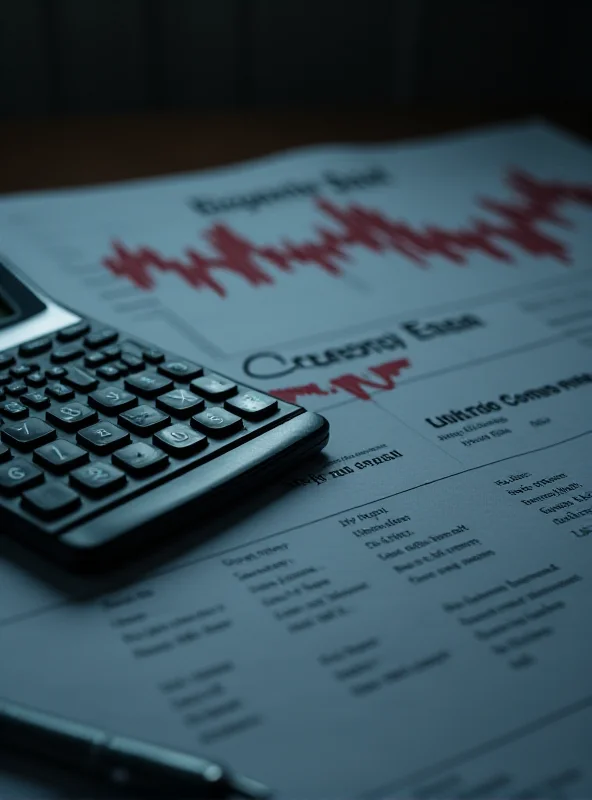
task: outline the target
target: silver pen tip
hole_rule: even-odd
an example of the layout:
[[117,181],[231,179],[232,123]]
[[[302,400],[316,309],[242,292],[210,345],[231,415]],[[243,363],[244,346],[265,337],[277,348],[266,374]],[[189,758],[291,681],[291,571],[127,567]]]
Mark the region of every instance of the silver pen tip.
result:
[[273,795],[268,787],[253,779],[243,776],[230,775],[229,780],[229,787],[233,793],[240,797],[247,798],[250,800],[265,800]]

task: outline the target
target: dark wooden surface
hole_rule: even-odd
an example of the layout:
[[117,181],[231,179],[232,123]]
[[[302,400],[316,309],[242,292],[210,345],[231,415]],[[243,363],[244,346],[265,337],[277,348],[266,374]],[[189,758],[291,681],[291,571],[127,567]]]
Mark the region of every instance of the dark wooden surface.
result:
[[4,121],[0,129],[0,193],[98,183],[213,167],[263,155],[292,147],[331,141],[352,142],[396,140],[436,134],[475,125],[519,119],[536,113],[587,138],[592,138],[592,120],[586,109],[575,107],[545,110],[536,109],[496,108],[485,112],[468,109],[418,110],[391,107],[317,111],[293,110],[282,112],[236,112],[209,114],[161,114]]

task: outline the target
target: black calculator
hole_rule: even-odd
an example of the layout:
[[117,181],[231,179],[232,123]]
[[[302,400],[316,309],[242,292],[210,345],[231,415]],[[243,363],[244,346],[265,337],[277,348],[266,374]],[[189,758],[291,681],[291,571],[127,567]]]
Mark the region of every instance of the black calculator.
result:
[[82,317],[45,296],[0,263],[0,530],[71,568],[80,570],[113,566],[158,537],[172,537],[178,530],[199,528],[215,510],[232,508],[243,494],[255,492],[296,461],[320,450],[329,438],[328,422],[321,416],[275,398],[195,362],[99,322]]

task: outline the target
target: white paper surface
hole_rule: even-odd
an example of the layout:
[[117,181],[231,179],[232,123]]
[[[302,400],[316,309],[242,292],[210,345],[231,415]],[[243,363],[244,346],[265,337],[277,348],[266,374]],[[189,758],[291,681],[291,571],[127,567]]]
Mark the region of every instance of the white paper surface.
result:
[[[23,270],[64,303],[326,414],[333,430],[326,456],[308,464],[232,520],[222,520],[215,538],[175,553],[130,585],[102,587],[98,597],[47,582],[7,555],[0,562],[0,684],[2,695],[124,733],[142,736],[218,758],[276,788],[279,798],[580,797],[591,795],[592,678],[589,627],[592,569],[592,281],[592,154],[584,144],[534,122],[403,146],[327,147],[305,150],[226,170],[97,189],[8,198],[0,203],[1,248]],[[21,771],[0,777],[1,797],[62,797],[60,785],[25,778]]]

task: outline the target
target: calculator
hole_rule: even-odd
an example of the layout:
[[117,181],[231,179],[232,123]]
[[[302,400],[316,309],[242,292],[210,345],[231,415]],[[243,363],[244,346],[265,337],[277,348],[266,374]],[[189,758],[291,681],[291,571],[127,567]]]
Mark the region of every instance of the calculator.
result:
[[131,557],[156,539],[165,539],[184,529],[199,529],[216,510],[233,508],[245,494],[255,494],[298,460],[321,450],[328,440],[329,426],[323,417],[252,388],[219,372],[124,332],[78,314],[47,297],[5,264],[0,264],[0,531],[74,570],[105,569]]

